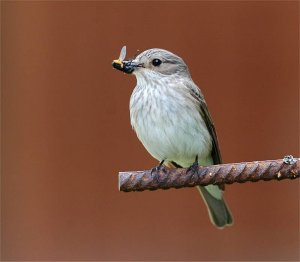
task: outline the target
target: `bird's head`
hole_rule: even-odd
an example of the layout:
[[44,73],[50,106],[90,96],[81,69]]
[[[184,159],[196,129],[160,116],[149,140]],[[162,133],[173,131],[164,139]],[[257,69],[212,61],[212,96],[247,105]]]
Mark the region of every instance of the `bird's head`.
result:
[[159,75],[160,77],[174,75],[180,75],[189,76],[188,68],[183,59],[176,55],[166,50],[162,49],[154,48],[155,49],[150,49],[143,52],[133,59],[125,60],[114,60],[113,67],[126,73],[130,74],[134,74],[138,77],[143,76]]

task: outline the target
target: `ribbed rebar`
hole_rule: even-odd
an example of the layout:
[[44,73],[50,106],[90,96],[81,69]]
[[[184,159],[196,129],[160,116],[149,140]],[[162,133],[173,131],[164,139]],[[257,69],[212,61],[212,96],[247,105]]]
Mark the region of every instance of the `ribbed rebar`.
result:
[[157,171],[145,170],[147,171],[121,172],[119,174],[119,190],[127,192],[134,191],[152,190],[163,189],[189,187],[193,187],[197,185],[205,186],[211,184],[217,185],[237,183],[243,183],[248,181],[255,182],[261,180],[267,181],[270,180],[295,179],[300,177],[300,159],[287,156],[283,159],[260,161],[226,164],[207,166],[200,166],[196,169],[178,168],[171,169],[163,166]]

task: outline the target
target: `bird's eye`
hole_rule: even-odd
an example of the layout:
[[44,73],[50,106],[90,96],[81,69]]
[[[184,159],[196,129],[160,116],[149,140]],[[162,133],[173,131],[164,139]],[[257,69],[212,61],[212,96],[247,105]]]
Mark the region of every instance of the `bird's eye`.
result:
[[153,59],[152,62],[153,66],[158,66],[163,62],[159,59]]

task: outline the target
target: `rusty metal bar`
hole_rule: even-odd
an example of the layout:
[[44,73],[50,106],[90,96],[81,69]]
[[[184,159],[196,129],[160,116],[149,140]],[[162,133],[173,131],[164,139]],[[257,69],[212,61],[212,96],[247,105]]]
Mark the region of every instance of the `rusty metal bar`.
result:
[[193,187],[197,185],[205,186],[211,184],[219,185],[222,184],[243,183],[248,181],[255,182],[262,180],[267,181],[272,180],[295,179],[300,177],[300,159],[287,156],[283,159],[237,163],[229,164],[224,164],[208,166],[201,166],[194,172],[185,168],[179,168],[171,169],[164,166],[161,167],[158,172],[149,170],[144,171],[124,172],[119,172],[119,190],[124,192],[150,190],[189,187]]

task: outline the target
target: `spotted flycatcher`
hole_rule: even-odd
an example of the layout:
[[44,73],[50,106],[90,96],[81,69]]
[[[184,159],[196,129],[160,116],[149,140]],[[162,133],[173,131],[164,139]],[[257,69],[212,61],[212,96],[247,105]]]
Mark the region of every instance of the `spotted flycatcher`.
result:
[[[139,54],[136,58],[128,60],[124,60],[126,51],[124,47],[118,60],[114,60],[113,65],[116,68],[126,73],[136,75],[137,82],[130,99],[130,114],[131,124],[139,139],[150,154],[160,162],[159,168],[162,164],[175,167],[188,167],[192,169],[200,165],[212,165],[221,163],[221,157],[215,128],[202,92],[197,86],[192,79],[187,66],[182,58],[168,51],[156,48],[147,50]],[[198,186],[197,188],[201,194],[208,209],[210,220],[217,228],[223,228],[227,225],[232,224],[233,220],[230,212],[223,198],[223,189],[216,185],[209,185],[204,187]]]

